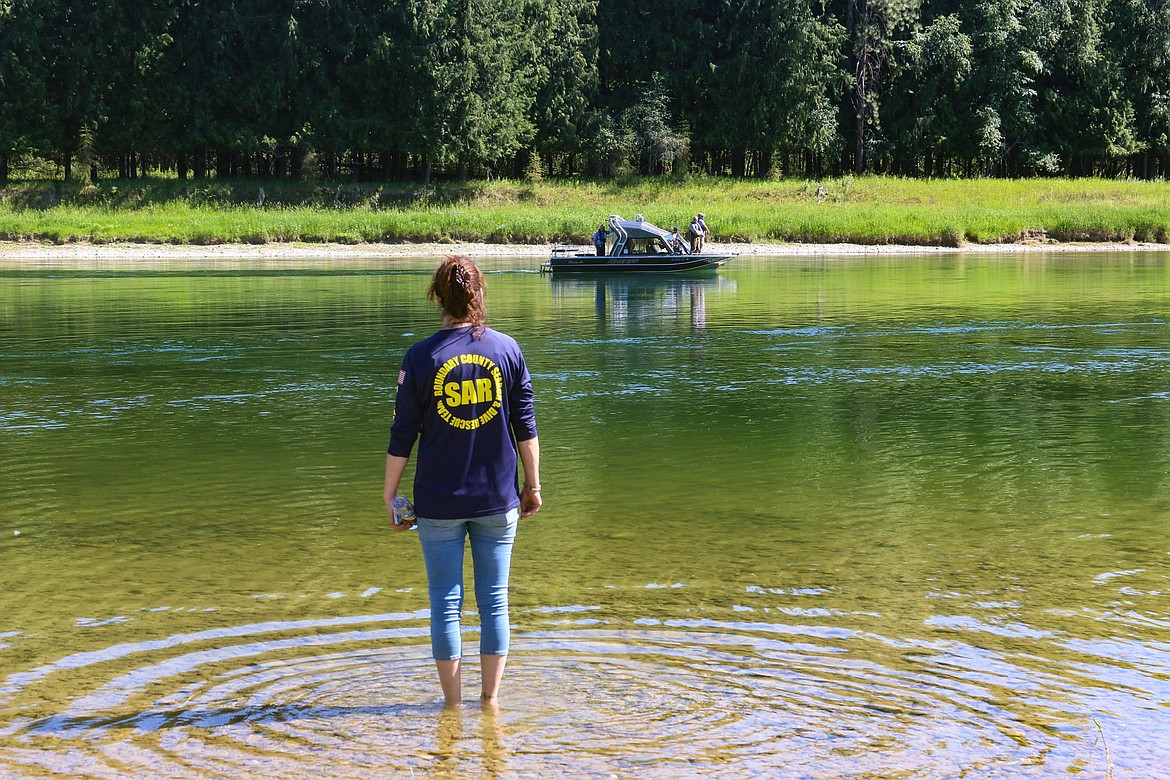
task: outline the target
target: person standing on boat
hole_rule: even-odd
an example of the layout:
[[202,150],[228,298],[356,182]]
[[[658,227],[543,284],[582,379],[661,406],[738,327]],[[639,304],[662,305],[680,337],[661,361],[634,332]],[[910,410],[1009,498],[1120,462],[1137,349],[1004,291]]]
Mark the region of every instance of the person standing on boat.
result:
[[[495,704],[508,653],[510,638],[508,588],[511,555],[519,518],[533,516],[541,507],[538,442],[531,381],[521,349],[512,337],[484,326],[485,277],[470,258],[450,256],[440,264],[433,277],[427,295],[441,306],[443,328],[407,349],[398,378],[394,416],[387,453],[384,498],[395,531],[406,531],[410,526],[398,523],[392,505],[416,441],[418,450],[413,487],[417,526],[428,579],[432,651],[446,704],[454,706],[461,702],[461,617],[464,597],[463,562],[466,540],[470,539],[475,596],[480,618],[481,700]],[[523,487],[518,489],[517,466],[523,469]]]
[[593,241],[597,256],[605,256],[605,244],[609,232],[607,229],[605,224],[603,222],[593,236]]
[[671,250],[673,254],[682,254],[683,250],[683,242],[679,227],[675,226],[672,230],[671,237]]
[[710,231],[705,221],[705,215],[701,212],[697,214],[696,218],[699,228],[699,240],[698,238],[699,251],[701,252],[708,236]]
[[703,236],[703,225],[700,220],[700,217],[697,213],[692,219],[688,229],[688,235],[691,245],[691,252],[696,254],[701,251],[701,244]]

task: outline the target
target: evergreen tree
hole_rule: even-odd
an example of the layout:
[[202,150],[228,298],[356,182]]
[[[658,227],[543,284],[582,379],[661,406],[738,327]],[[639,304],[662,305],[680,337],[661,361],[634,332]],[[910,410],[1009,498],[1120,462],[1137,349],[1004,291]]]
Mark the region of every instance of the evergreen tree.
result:
[[711,67],[710,92],[700,103],[693,121],[702,130],[702,145],[731,150],[732,175],[745,175],[747,152],[755,150],[757,175],[767,175],[776,150],[806,149],[820,154],[828,150],[837,132],[831,107],[839,100],[843,83],[839,67],[839,54],[845,31],[833,20],[820,14],[809,0],[748,0],[728,5],[719,18],[718,42]]
[[895,49],[893,78],[889,95],[882,107],[882,124],[893,149],[893,168],[897,173],[946,176],[948,169],[948,160],[963,152],[962,139],[968,134],[974,121],[964,83],[973,66],[971,39],[961,31],[961,21],[957,15],[951,14],[937,18]]
[[[1043,73],[1038,82],[1037,122],[1048,129],[1046,141],[1060,158],[1062,171],[1075,176],[1109,171],[1109,161],[1115,162],[1133,153],[1137,147],[1134,124],[1135,114],[1117,58],[1107,50],[1104,35],[1107,17],[1105,0],[1060,0],[1048,4],[1052,28],[1051,45]],[[1095,170],[1098,163],[1105,164],[1101,170]]]
[[852,103],[854,124],[854,144],[853,169],[855,173],[861,174],[866,168],[867,140],[872,138],[871,132],[877,129],[883,78],[888,61],[896,43],[895,35],[916,23],[920,0],[845,0],[845,25],[850,38]]
[[47,72],[44,66],[42,18],[36,11],[35,0],[14,0],[8,3],[0,3],[0,41],[5,42],[0,48],[0,95],[3,99],[4,109],[0,111],[0,183],[8,179],[12,161],[19,156],[48,145],[47,138],[39,134],[44,130],[48,111],[46,82]]
[[856,0],[710,0],[165,0],[0,0],[0,179],[7,177],[12,161],[32,153],[59,161],[70,176],[74,161],[116,163],[124,175],[136,175],[150,161],[172,160],[180,174],[297,176],[308,153],[316,151],[327,177],[405,177],[412,162],[426,179],[432,164],[461,177],[491,169],[569,172],[582,154],[592,172],[610,175],[629,163],[655,173],[678,165],[684,154],[709,171],[766,176],[775,160],[787,171],[874,170],[926,175],[1052,173],[1165,176],[1170,168],[1170,4],[1160,0]]
[[45,95],[42,99],[41,128],[37,133],[40,153],[60,162],[68,179],[72,174],[72,159],[78,149],[83,129],[100,125],[105,117],[103,99],[111,88],[114,73],[109,66],[109,37],[118,34],[111,19],[117,16],[117,10],[98,0],[77,0],[73,3],[54,0],[28,0],[21,10],[40,21],[30,19],[26,22],[37,27],[39,35],[38,49],[42,60]]
[[985,172],[1014,176],[1050,163],[1048,152],[1038,140],[1043,136],[1035,133],[1036,109],[1036,80],[1044,68],[1041,48],[1050,27],[1042,18],[1030,18],[1029,8],[1020,0],[976,0],[968,15],[972,29],[971,37],[974,53],[974,65],[968,83],[975,118],[966,151],[967,156],[988,161]]
[[178,13],[177,0],[163,0],[145,5],[135,0],[109,0],[105,3],[102,36],[102,53],[98,61],[99,70],[90,74],[100,85],[99,114],[83,125],[80,136],[83,161],[95,165],[99,154],[107,164],[116,161],[122,175],[133,176],[143,164],[142,153],[159,151],[167,145],[168,133],[158,111],[158,86],[154,75],[160,59],[171,42],[168,31]]
[[1123,93],[1132,102],[1134,114],[1133,123],[1135,136],[1130,172],[1144,178],[1170,176],[1170,3],[1145,0],[1114,0],[1105,6],[1103,33],[1106,42],[1104,49],[1124,77]]
[[532,120],[535,127],[534,145],[537,152],[548,155],[579,152],[585,149],[584,133],[589,116],[589,109],[598,92],[599,84],[598,68],[597,0],[551,0],[543,5],[537,4],[531,7],[534,15],[531,24],[535,37],[533,44],[534,92],[532,107]]
[[465,178],[471,163],[483,163],[513,154],[532,137],[531,109],[534,66],[531,30],[523,25],[526,16],[519,0],[421,0],[409,3],[407,36],[412,57],[412,89],[409,108],[417,121],[412,145],[424,153],[429,161],[458,164],[460,178]]

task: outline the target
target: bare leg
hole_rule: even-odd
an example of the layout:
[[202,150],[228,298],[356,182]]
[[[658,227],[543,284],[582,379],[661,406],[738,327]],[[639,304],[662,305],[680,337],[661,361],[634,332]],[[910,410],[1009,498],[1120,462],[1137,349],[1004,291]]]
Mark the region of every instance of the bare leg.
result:
[[458,706],[461,701],[461,680],[460,676],[461,658],[452,660],[435,660],[446,706]]
[[490,703],[496,702],[507,659],[507,655],[481,655],[482,681],[481,700]]

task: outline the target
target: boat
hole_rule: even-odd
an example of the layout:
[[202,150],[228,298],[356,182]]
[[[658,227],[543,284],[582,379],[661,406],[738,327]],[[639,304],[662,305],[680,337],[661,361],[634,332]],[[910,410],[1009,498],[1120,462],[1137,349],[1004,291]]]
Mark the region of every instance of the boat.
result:
[[631,273],[677,273],[715,270],[733,258],[734,254],[693,253],[685,238],[675,238],[673,234],[646,221],[639,215],[632,221],[612,214],[608,219],[609,230],[603,255],[577,252],[575,247],[554,247],[549,261],[541,266],[541,271],[556,273],[570,272]]

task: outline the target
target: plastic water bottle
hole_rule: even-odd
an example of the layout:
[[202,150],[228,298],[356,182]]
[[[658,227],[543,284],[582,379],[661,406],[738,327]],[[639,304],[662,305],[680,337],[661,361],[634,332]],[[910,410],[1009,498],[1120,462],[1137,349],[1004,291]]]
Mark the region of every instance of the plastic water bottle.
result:
[[392,504],[394,511],[396,523],[410,525],[412,528],[417,526],[417,519],[413,503],[404,495],[399,494],[394,497]]

